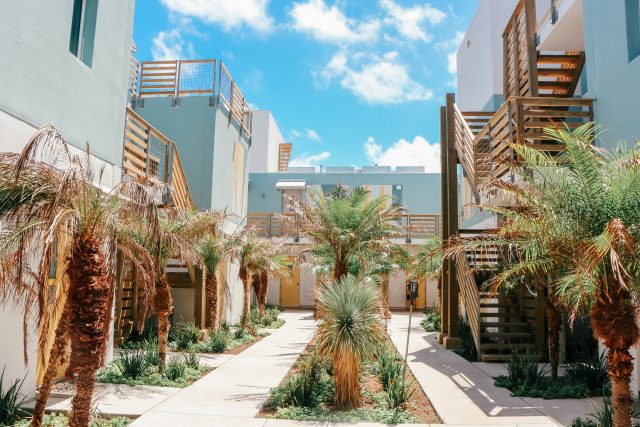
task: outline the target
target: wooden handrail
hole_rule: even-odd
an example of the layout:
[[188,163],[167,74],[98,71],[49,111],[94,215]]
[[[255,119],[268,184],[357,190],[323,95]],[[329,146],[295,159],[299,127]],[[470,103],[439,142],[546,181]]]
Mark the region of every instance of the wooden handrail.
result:
[[193,210],[196,208],[191,195],[186,177],[181,162],[177,147],[173,143],[172,152],[171,173],[170,177],[171,199],[172,205],[185,210]]
[[[296,225],[293,214],[285,214],[265,212],[252,212],[247,215],[247,223],[253,227],[257,236],[266,238],[277,237],[294,237],[302,232],[304,227],[304,223],[300,222]],[[441,215],[425,214],[405,214],[396,216],[400,226],[399,232],[388,237],[392,238],[423,239],[434,237],[441,237],[442,229],[442,220]]]

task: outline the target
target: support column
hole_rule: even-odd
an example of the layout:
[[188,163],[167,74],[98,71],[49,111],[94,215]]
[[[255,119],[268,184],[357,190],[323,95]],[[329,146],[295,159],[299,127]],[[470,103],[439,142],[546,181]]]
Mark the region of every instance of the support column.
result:
[[[444,242],[449,236],[449,230],[447,218],[448,212],[448,200],[447,157],[446,140],[447,136],[446,127],[446,107],[440,107],[440,118],[441,130],[440,134],[441,162],[441,201],[442,223],[442,241]],[[447,262],[443,262],[440,275],[440,302],[441,324],[441,331],[438,335],[438,343],[444,344],[444,338],[448,335],[449,303],[448,295],[449,289],[448,283],[449,281],[449,271]]]
[[204,273],[203,268],[197,267],[195,268],[194,295],[194,321],[197,326],[203,330],[206,326],[206,316],[205,312],[206,308],[206,295],[204,281]]
[[[446,98],[446,141],[447,163],[446,167],[447,189],[447,211],[446,220],[448,224],[448,234],[447,239],[458,235],[458,202],[457,155],[455,145],[454,124],[455,94],[449,93]],[[458,348],[460,345],[460,339],[458,335],[459,295],[459,290],[456,271],[456,265],[455,260],[451,259],[448,263],[449,274],[448,281],[448,336],[444,338],[444,342],[445,348]]]

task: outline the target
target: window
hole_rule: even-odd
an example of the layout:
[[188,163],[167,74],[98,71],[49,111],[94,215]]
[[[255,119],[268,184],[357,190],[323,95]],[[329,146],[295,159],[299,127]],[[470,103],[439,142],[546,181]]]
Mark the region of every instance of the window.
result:
[[91,68],[92,62],[97,16],[98,0],[74,0],[69,49],[71,53],[77,57]]
[[640,0],[625,0],[626,12],[628,59],[631,61],[640,55]]

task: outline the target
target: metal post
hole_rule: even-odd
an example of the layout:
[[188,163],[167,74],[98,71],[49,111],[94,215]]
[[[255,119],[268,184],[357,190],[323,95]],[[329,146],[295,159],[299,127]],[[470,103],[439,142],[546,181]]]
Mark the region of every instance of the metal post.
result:
[[409,286],[410,309],[409,318],[409,322],[407,332],[407,338],[406,342],[405,351],[403,371],[403,388],[406,378],[406,371],[408,356],[409,344],[411,328],[412,316],[413,308],[416,298],[417,298],[419,282],[415,281],[410,281]]

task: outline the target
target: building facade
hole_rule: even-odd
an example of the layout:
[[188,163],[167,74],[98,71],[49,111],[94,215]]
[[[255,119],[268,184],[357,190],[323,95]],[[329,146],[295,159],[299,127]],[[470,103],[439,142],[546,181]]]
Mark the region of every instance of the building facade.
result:
[[[102,185],[110,188],[122,179],[121,169],[123,149],[122,137],[125,121],[134,7],[134,0],[111,2],[88,0],[41,2],[28,0],[19,2],[7,2],[0,4],[0,57],[4,59],[0,72],[0,152],[20,152],[37,128],[45,124],[53,124],[65,137],[75,153],[83,152],[88,143],[94,167],[105,167]],[[42,374],[42,362],[37,354],[38,333],[31,327],[27,338],[29,362],[25,369],[22,353],[22,309],[8,304],[0,308],[0,335],[4,348],[14,350],[3,352],[0,362],[5,368],[5,381],[25,378],[23,390],[33,391]],[[53,287],[61,277],[54,277],[50,283]]]

